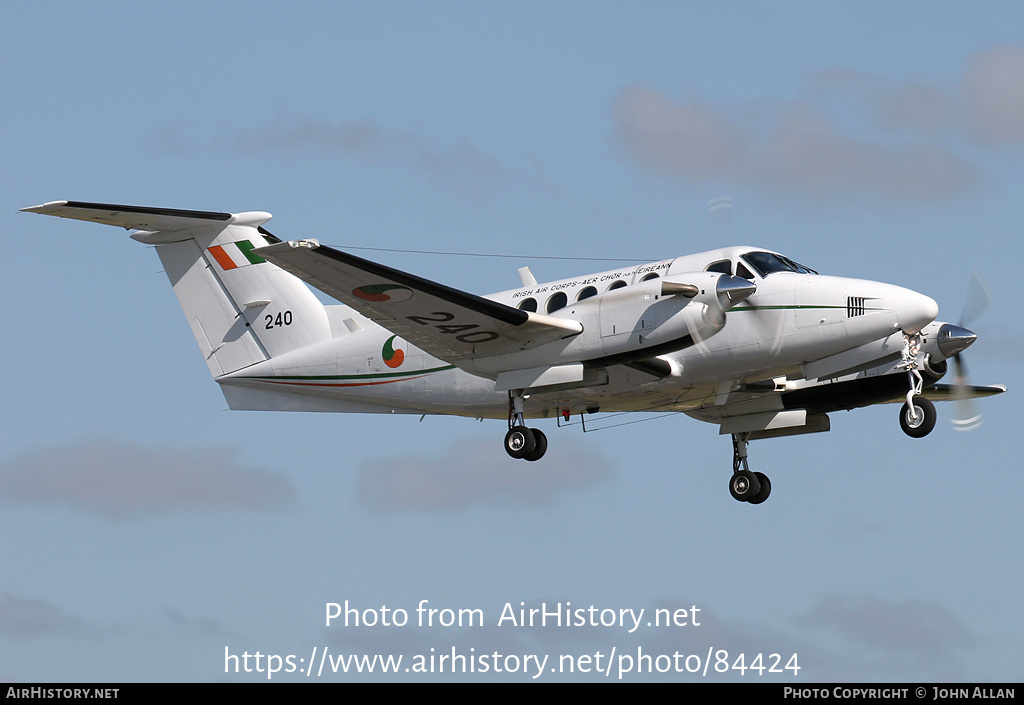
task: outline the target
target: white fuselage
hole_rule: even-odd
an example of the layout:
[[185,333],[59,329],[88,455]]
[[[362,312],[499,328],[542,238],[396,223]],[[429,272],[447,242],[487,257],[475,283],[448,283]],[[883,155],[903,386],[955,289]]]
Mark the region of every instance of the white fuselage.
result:
[[[573,346],[588,345],[610,356],[631,335],[657,340],[659,326],[669,324],[651,313],[660,302],[656,281],[696,273],[729,271],[751,279],[757,291],[725,313],[726,322],[682,349],[657,355],[671,373],[660,377],[624,364],[602,365],[599,359],[587,362],[594,372],[585,382],[527,390],[526,416],[536,417],[588,411],[687,410],[698,408],[727,385],[779,378],[804,379],[807,364],[826,361],[859,348],[869,357],[874,345],[892,347],[892,335],[921,331],[938,313],[933,299],[891,284],[790,271],[759,272],[741,257],[746,253],[767,253],[756,248],[733,247],[496,293],[485,297],[516,307],[580,321],[585,332],[541,350],[543,355],[579,359]],[[508,393],[496,391],[493,371],[478,360],[472,374],[427,354],[343,305],[328,307],[335,335],[332,339],[276,357],[219,378],[232,408],[281,408],[281,394],[288,392],[292,410],[451,414],[472,417],[505,418],[508,412]],[[709,310],[699,295],[689,307],[690,325]],[[509,369],[505,360],[496,362],[494,370]]]

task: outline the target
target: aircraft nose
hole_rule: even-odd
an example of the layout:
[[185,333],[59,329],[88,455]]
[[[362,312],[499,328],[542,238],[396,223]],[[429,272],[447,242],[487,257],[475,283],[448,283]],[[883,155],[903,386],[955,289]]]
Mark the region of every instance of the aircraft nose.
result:
[[938,314],[938,305],[932,298],[904,288],[898,298],[896,305],[899,325],[905,333],[918,333],[929,323],[933,321]]

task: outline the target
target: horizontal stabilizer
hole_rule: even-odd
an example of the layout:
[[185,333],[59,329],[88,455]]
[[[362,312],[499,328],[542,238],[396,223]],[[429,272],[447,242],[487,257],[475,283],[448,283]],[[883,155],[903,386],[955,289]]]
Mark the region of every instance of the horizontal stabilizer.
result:
[[271,214],[260,211],[235,214],[216,212],[68,201],[54,201],[42,205],[23,208],[22,212],[29,212],[98,223],[136,230],[167,233],[238,224],[257,227],[270,220]]

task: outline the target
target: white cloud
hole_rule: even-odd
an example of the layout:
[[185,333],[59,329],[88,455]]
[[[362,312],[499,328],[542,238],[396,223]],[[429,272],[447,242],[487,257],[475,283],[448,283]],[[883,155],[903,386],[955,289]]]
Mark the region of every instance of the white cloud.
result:
[[726,181],[780,194],[807,198],[865,196],[884,201],[921,202],[945,200],[965,194],[980,184],[983,177],[976,165],[984,155],[976,150],[1024,143],[1024,47],[1003,47],[975,55],[960,77],[951,81],[889,80],[867,73],[837,69],[810,75],[806,93],[794,101],[716,106],[691,96],[677,101],[650,87],[631,86],[620,91],[613,108],[617,139],[631,159],[651,170],[688,180]]
[[0,498],[10,502],[64,505],[117,517],[184,508],[203,508],[269,510],[284,508],[294,503],[297,492],[288,477],[269,471],[241,466],[231,459],[232,452],[225,449],[185,450],[147,447],[102,440],[26,453],[0,467]]
[[794,621],[797,626],[809,630],[822,630],[833,638],[815,639],[813,631],[802,637],[820,643],[834,641],[833,647],[817,664],[822,680],[858,680],[861,674],[874,674],[872,680],[903,680],[908,679],[954,681],[962,679],[964,657],[979,647],[979,639],[955,613],[937,601],[925,599],[892,600],[877,596],[832,594],[825,597]]
[[171,607],[164,607],[161,612],[164,620],[178,632],[193,637],[214,637],[235,636],[234,632],[226,627],[220,620],[197,616],[191,616]]
[[212,139],[202,139],[190,134],[188,125],[180,122],[165,127],[154,135],[153,141],[163,149],[205,151],[214,150],[245,154],[263,154],[269,152],[279,152],[319,154],[325,152],[356,159],[394,162],[407,165],[437,181],[453,192],[475,198],[487,198],[515,186],[539,189],[549,193],[557,190],[540,172],[540,168],[520,169],[502,164],[500,160],[464,140],[452,147],[438,147],[431,139],[415,134],[382,128],[368,120],[352,120],[332,121],[308,118],[284,120],[247,130],[231,129]]
[[648,166],[667,173],[690,178],[718,178],[731,176],[746,160],[746,139],[742,131],[730,122],[728,118],[696,100],[690,100],[680,104],[674,103],[656,90],[633,86],[622,91],[616,102],[614,110],[619,136],[631,155]]
[[953,154],[935,146],[909,142],[895,147],[856,139],[843,135],[826,119],[808,115],[797,115],[786,118],[752,156],[748,166],[750,177],[769,189],[796,190],[812,194],[833,194],[847,192],[871,193],[896,200],[921,201],[953,197],[968,190],[977,180],[973,169]]
[[99,633],[98,629],[80,618],[69,614],[59,607],[42,599],[21,597],[0,591],[0,635],[16,639],[28,639],[46,636],[91,636]]
[[965,76],[962,91],[967,104],[974,135],[979,139],[997,145],[1024,142],[1024,47],[1004,47],[980,54],[975,58]]
[[819,73],[811,78],[812,100],[840,97],[848,101],[846,107],[871,118],[884,131],[909,131],[924,137],[938,135],[959,135],[976,144],[999,147],[1024,142],[1024,47],[1008,46],[982,52],[972,58],[959,79],[944,83],[915,80],[888,80],[872,74],[838,70]]
[[381,152],[389,141],[375,125],[364,121],[344,121],[336,123],[319,120],[307,120],[293,123],[280,123],[236,135],[227,140],[229,147],[234,151],[259,153],[271,150],[316,150],[327,149],[365,157]]
[[940,603],[931,600],[915,599],[892,601],[870,596],[830,595],[820,601],[798,620],[799,624],[828,628],[848,639],[867,647],[934,654],[974,645],[975,637],[956,615]]
[[362,502],[369,509],[381,512],[406,511],[449,512],[480,505],[501,507],[550,504],[560,495],[591,487],[610,475],[610,467],[601,457],[575,448],[551,448],[542,460],[534,462],[514,461],[504,456],[495,442],[478,443],[452,448],[442,456],[424,457],[420,456],[398,457],[368,461],[359,469],[359,483]]
[[630,157],[647,168],[689,180],[723,180],[743,184],[776,193],[814,197],[824,197],[853,194],[898,201],[924,201],[950,198],[965,192],[978,181],[974,168],[952,152],[928,142],[872,140],[845,132],[828,113],[809,103],[778,107],[762,107],[757,110],[718,110],[694,100],[677,103],[651,89],[631,87],[621,91],[614,108],[618,139]]
[[860,117],[867,117],[877,129],[887,132],[907,132],[921,137],[940,135],[958,129],[957,103],[949,89],[939,85],[910,80],[893,82],[872,74],[851,71],[831,70],[812,75],[809,80],[810,95],[808,99],[814,103],[833,105],[832,110],[841,111]]

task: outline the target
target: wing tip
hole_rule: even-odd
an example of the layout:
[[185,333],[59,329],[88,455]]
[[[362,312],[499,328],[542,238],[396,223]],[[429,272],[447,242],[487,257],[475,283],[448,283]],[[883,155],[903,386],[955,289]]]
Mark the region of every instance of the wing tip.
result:
[[52,201],[40,205],[32,206],[19,209],[20,212],[25,212],[40,213],[44,214],[52,210],[66,206],[69,201]]

